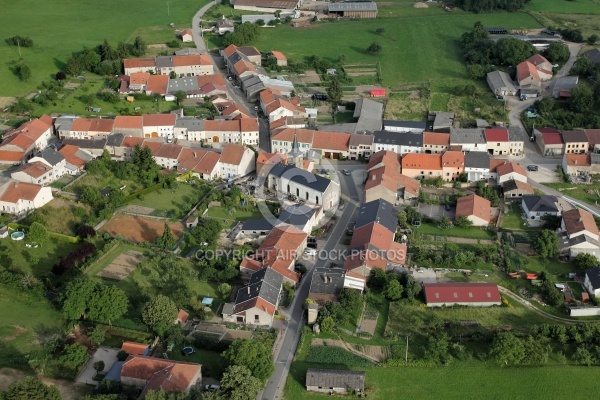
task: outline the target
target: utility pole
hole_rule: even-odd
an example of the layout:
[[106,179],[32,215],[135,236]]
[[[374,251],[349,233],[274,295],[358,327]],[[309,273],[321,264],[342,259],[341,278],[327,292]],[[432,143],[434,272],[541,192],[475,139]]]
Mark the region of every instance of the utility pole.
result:
[[408,353],[409,341],[409,337],[407,334],[406,339],[406,345],[405,358],[405,362],[407,365],[408,357]]
[[170,6],[169,1],[167,1],[168,15],[169,17],[170,15]]
[[21,52],[20,49],[20,41],[18,38],[17,41],[18,47],[19,57],[22,58]]

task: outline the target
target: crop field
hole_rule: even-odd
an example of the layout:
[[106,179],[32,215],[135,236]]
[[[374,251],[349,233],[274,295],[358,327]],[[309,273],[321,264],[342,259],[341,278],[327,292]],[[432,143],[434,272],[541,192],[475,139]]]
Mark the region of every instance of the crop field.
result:
[[[121,214],[117,214],[108,223],[103,226],[102,230],[109,233],[112,237],[121,234],[126,240],[136,242],[153,242],[157,237],[162,235],[164,231],[164,221],[152,218],[148,218]],[[169,226],[177,239],[182,235],[183,229],[183,225],[179,222],[170,222]]]
[[580,14],[600,14],[600,4],[593,0],[579,0],[575,1],[559,0],[532,0],[525,4],[525,10],[549,13]]
[[[0,90],[0,96],[24,95],[35,89],[42,80],[47,80],[59,70],[63,69],[71,53],[96,46],[106,39],[115,46],[120,41],[132,43],[136,35],[140,34],[149,43],[164,43],[175,38],[175,30],[169,27],[169,23],[175,23],[175,29],[189,28],[193,16],[206,0],[193,1],[173,0],[167,2],[160,0],[145,0],[143,6],[131,1],[107,0],[100,3],[90,0],[60,0],[49,2],[26,0],[17,2],[9,0],[0,0],[0,7],[4,23],[0,25],[0,80],[3,84]],[[4,39],[15,35],[30,37],[34,44],[32,48],[21,48],[21,56],[32,71],[32,77],[23,83],[12,71],[12,66],[19,58],[18,48],[6,44]]]
[[[347,63],[370,63],[381,62],[382,79],[385,86],[392,87],[408,83],[422,83],[431,80],[454,80],[466,78],[466,71],[458,41],[462,33],[470,29],[476,21],[480,21],[486,26],[504,26],[509,29],[522,28],[540,28],[539,23],[529,15],[522,13],[467,14],[461,13],[427,14],[427,10],[414,9],[418,12],[425,11],[423,16],[413,15],[395,18],[318,23],[306,28],[293,28],[289,26],[280,26],[274,29],[261,30],[261,37],[254,43],[261,51],[280,50],[290,59],[300,60],[312,55],[334,60],[341,54],[345,54]],[[369,55],[365,49],[376,40],[383,48],[381,54],[376,56]],[[385,29],[385,33],[379,35],[374,32],[379,28]]]

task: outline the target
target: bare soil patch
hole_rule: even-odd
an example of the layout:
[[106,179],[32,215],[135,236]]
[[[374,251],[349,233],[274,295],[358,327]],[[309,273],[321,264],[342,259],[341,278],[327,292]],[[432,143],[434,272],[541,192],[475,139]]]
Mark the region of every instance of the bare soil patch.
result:
[[0,97],[0,108],[2,108],[2,109],[9,106],[17,101],[17,98],[15,97]]
[[425,3],[421,2],[417,2],[414,4],[414,8],[426,8],[430,7]]
[[142,253],[134,250],[128,250],[118,256],[105,268],[96,275],[108,279],[119,280],[124,280],[130,273],[134,271],[137,265],[142,261],[144,257]]
[[[165,220],[160,220],[155,218],[151,218],[121,214],[116,214],[108,223],[104,225],[103,230],[113,236],[120,234],[127,240],[137,242],[153,242],[155,239],[163,234]],[[184,228],[182,223],[178,222],[167,223],[177,238],[181,237]]]
[[26,330],[24,327],[17,325],[12,325],[12,326],[15,330],[11,335],[5,336],[0,340],[0,341],[5,342],[9,342],[14,340],[26,332]]

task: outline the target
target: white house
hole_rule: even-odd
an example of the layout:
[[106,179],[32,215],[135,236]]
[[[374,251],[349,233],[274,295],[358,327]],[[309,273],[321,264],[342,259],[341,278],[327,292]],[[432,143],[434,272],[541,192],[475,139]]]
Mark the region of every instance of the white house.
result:
[[522,197],[522,208],[528,220],[535,221],[541,221],[545,215],[556,216],[560,216],[562,212],[562,207],[555,196],[545,195],[527,195]]
[[230,143],[232,144],[227,144],[223,147],[219,163],[221,171],[221,177],[226,179],[244,176],[255,170],[256,163],[255,162],[255,153],[250,149],[242,145]]
[[267,177],[268,181],[268,188],[272,189],[285,196],[292,195],[309,203],[322,206],[327,210],[332,208],[339,203],[340,195],[340,186],[338,183],[296,167],[292,165],[277,164],[270,169]]
[[156,138],[160,137],[165,138],[173,138],[176,119],[176,114],[147,114],[143,116],[142,122],[143,136],[146,138]]
[[487,152],[487,145],[483,129],[479,128],[459,129],[451,128],[450,133],[450,146],[461,146],[462,151],[478,151]]
[[497,177],[497,181],[499,185],[511,180],[519,181],[527,183],[527,173],[524,167],[518,164],[514,163],[507,162],[496,167]]
[[586,270],[585,273],[584,286],[590,295],[596,297],[600,296],[600,267],[596,267]]
[[465,154],[465,164],[464,171],[468,177],[468,181],[472,182],[476,182],[482,179],[488,179],[490,176],[490,158],[489,153],[485,152],[474,151],[470,151]]
[[0,143],[0,163],[8,164],[12,164],[26,160],[31,157],[34,152],[45,149],[53,135],[52,118],[46,115],[44,115],[39,118],[27,122],[16,128],[5,133],[2,137],[2,143]]
[[42,207],[53,199],[51,188],[47,186],[45,187],[36,184],[21,182],[10,181],[0,187],[0,212],[17,215],[21,215],[27,212]]
[[18,181],[45,186],[56,180],[54,175],[53,168],[41,162],[38,161],[34,162],[30,162],[18,168],[18,169],[11,173],[11,178]]
[[577,208],[562,212],[562,217],[561,226],[559,230],[559,246],[561,252],[568,253],[571,259],[575,258],[578,254],[583,253],[594,255],[596,258],[600,257],[600,233],[592,214],[585,210]]

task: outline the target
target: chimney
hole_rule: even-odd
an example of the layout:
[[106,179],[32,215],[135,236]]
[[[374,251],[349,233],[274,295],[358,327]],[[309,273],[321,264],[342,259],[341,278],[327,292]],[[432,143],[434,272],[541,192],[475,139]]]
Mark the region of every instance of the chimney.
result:
[[248,285],[247,290],[248,295],[250,295],[250,285],[249,287]]

